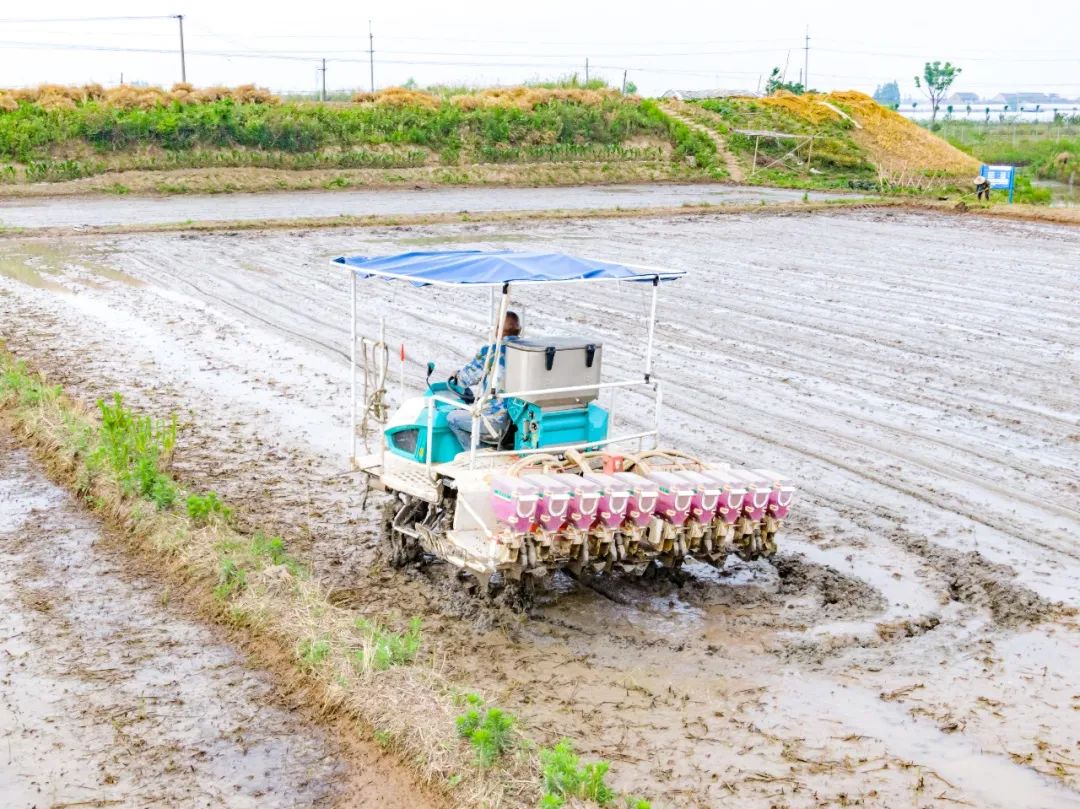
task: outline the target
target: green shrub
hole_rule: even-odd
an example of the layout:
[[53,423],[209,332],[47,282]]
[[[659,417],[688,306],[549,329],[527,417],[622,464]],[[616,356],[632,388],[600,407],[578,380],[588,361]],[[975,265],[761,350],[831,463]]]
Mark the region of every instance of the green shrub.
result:
[[712,138],[700,130],[691,128],[667,114],[655,101],[643,100],[640,105],[650,119],[666,128],[675,145],[674,158],[680,162],[691,156],[696,167],[703,169],[716,168],[719,157],[716,145]]
[[[423,164],[429,149],[442,154],[444,163],[453,164],[455,152],[470,141],[524,145],[552,135],[561,144],[590,143],[617,144],[638,134],[662,133],[665,129],[634,100],[612,95],[590,104],[555,99],[528,110],[490,106],[465,111],[445,98],[437,107],[376,105],[334,106],[287,103],[276,105],[238,104],[229,99],[200,104],[165,104],[146,109],[123,109],[89,101],[66,110],[44,110],[34,104],[20,104],[17,110],[0,112],[0,157],[31,165],[32,179],[69,179],[106,170],[102,161],[54,161],[50,156],[60,145],[83,142],[101,154],[133,153],[153,146],[167,152],[135,158],[160,165],[176,158],[176,168],[195,158],[199,165],[262,165],[280,161],[287,164],[298,155],[326,166],[394,166]],[[391,154],[362,148],[387,144],[414,147]],[[301,168],[294,162],[283,167]]]

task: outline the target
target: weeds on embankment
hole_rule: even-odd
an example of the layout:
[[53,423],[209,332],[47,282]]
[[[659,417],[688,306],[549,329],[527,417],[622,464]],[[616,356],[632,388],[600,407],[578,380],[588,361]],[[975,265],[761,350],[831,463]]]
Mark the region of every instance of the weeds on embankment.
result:
[[[214,619],[230,627],[252,652],[285,679],[305,686],[323,712],[345,714],[382,747],[396,751],[430,788],[448,796],[454,805],[560,807],[569,797],[603,806],[619,805],[616,794],[603,785],[606,763],[569,767],[562,749],[540,750],[520,732],[516,720],[474,697],[464,719],[458,713],[462,703],[456,690],[423,655],[423,621],[414,617],[398,631],[399,618],[363,616],[334,604],[302,562],[289,554],[281,537],[240,533],[231,525],[231,512],[215,493],[189,493],[168,471],[179,428],[173,419],[161,420],[133,411],[119,395],[98,404],[96,417],[0,349],[0,418],[37,449],[51,472],[74,489],[92,509],[120,529],[134,551],[150,559],[175,586]],[[648,804],[626,801],[625,805],[646,809]]]
[[618,162],[663,159],[663,148],[637,145],[636,140],[665,140],[669,124],[642,100],[613,91],[533,90],[519,97],[491,97],[479,94],[438,97],[422,93],[382,93],[371,102],[337,105],[244,101],[230,96],[195,100],[160,94],[131,105],[118,105],[95,93],[66,96],[44,93],[36,99],[0,96],[0,162],[0,183],[61,182],[117,171],[247,167],[296,170],[330,168],[407,168],[431,164],[450,167],[490,162]]

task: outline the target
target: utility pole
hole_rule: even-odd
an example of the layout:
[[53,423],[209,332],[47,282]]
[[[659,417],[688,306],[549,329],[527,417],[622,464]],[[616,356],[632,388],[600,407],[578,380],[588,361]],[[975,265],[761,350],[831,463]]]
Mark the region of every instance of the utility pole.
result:
[[807,25],[805,37],[804,56],[803,84],[805,90],[809,90],[809,85],[808,60],[810,36],[809,35],[809,29]]
[[622,86],[621,91],[624,96],[626,92],[627,76],[627,71],[625,68],[622,81]]
[[589,59],[590,58],[586,57],[585,62],[585,83],[587,87],[589,80]]
[[183,27],[183,15],[181,14],[175,16],[178,20],[179,28],[179,39],[181,63],[181,81],[186,84],[186,62]]
[[371,92],[375,93],[374,68],[374,63],[373,56],[374,52],[373,43],[373,37],[372,22],[369,18],[369,60],[370,80]]
[[322,65],[320,69],[321,73],[321,101],[326,102],[326,59],[322,58]]

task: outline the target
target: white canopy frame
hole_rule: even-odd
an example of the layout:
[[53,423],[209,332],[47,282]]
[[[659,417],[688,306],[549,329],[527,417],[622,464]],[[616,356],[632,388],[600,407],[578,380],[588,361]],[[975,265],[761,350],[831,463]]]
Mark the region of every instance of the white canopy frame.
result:
[[[641,377],[589,385],[538,389],[510,394],[498,392],[491,365],[498,357],[499,351],[489,351],[484,377],[490,383],[470,406],[460,399],[434,394],[428,397],[426,407],[427,447],[432,447],[436,402],[467,410],[472,414],[471,444],[469,448],[469,468],[475,470],[478,460],[509,455],[519,456],[563,450],[599,447],[636,440],[640,449],[645,439],[652,438],[654,448],[659,446],[662,393],[660,381],[652,375],[658,293],[660,282],[679,279],[686,273],[639,265],[622,264],[641,271],[640,275],[622,277],[582,278],[558,280],[522,280],[466,283],[420,280],[421,284],[446,287],[487,289],[489,293],[489,311],[493,315],[489,345],[498,346],[502,344],[505,315],[508,309],[512,287],[557,284],[606,283],[649,283],[651,287],[643,373]],[[534,395],[541,393],[570,393],[588,390],[612,390],[612,400],[608,420],[612,423],[617,390],[642,387],[652,392],[654,417],[653,429],[586,443],[500,451],[495,450],[479,452],[479,428],[485,407],[494,399]],[[351,386],[350,429],[351,460],[353,468],[357,468],[357,386],[357,349],[358,345],[357,310],[357,281],[373,277],[418,283],[417,278],[409,275],[359,269],[331,260],[334,268],[348,267],[350,272],[351,319],[350,330],[350,364]],[[385,319],[380,319],[379,339],[359,337],[370,344],[386,346]],[[435,479],[430,450],[426,462],[428,474]],[[385,440],[380,440],[380,467],[385,459]],[[494,306],[496,291],[500,289],[498,306]]]

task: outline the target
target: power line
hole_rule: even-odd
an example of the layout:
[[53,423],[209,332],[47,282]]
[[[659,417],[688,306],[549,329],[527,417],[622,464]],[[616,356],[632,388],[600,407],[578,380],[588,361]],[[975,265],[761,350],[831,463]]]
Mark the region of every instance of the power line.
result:
[[78,17],[29,18],[16,18],[0,19],[0,23],[7,24],[32,23],[73,22],[123,21],[175,19],[178,15],[143,15],[141,16],[112,16]]

